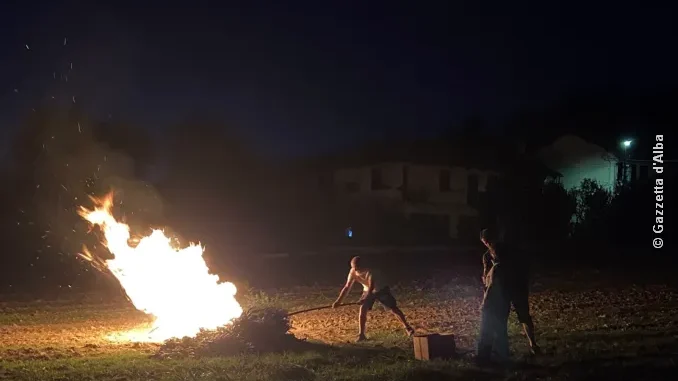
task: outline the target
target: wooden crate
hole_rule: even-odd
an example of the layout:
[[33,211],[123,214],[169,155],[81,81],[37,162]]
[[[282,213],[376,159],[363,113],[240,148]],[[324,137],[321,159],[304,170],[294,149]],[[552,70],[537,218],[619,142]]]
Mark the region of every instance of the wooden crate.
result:
[[452,334],[432,334],[428,335],[417,335],[413,337],[414,345],[415,359],[426,361],[436,359],[448,359],[453,358],[456,354],[456,347],[454,337]]

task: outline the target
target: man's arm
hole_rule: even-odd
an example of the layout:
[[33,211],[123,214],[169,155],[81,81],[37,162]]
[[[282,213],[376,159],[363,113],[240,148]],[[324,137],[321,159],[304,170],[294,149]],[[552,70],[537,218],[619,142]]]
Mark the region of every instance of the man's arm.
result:
[[341,290],[339,295],[337,299],[332,305],[333,309],[334,308],[340,304],[343,299],[348,293],[353,285],[354,281],[353,277],[352,276],[352,272],[349,272],[349,274],[346,283],[342,289]]
[[485,309],[486,301],[490,292],[492,292],[496,293],[498,291],[493,289],[497,287],[492,287],[493,283],[492,284],[493,278],[490,276],[486,276],[485,281],[485,291],[483,295],[483,299],[481,305],[481,311],[484,307]]
[[483,267],[482,280],[484,285],[486,285],[486,282],[487,274],[490,268],[489,264],[490,262],[490,254],[489,250],[483,254],[482,259]]

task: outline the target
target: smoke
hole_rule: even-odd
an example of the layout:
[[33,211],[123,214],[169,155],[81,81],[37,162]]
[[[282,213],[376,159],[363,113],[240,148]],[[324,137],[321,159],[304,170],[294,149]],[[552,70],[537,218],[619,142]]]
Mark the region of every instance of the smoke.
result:
[[[137,226],[157,226],[162,222],[163,203],[157,190],[149,183],[137,177],[140,163],[122,147],[118,149],[112,149],[105,139],[107,133],[95,133],[102,125],[91,122],[75,109],[47,108],[38,111],[36,115],[26,119],[13,144],[12,161],[5,183],[15,185],[8,203],[15,206],[15,222],[5,221],[16,230],[9,231],[5,241],[12,241],[14,249],[5,254],[18,272],[31,278],[37,277],[43,279],[57,278],[70,283],[83,269],[75,261],[84,244],[95,250],[105,250],[98,245],[99,238],[90,233],[90,225],[76,214],[80,206],[91,207],[90,197],[100,197],[111,191],[115,191],[116,215],[125,218],[133,229]],[[135,141],[135,136],[131,135],[129,141]]]
[[[104,48],[113,40],[127,46],[119,37],[119,29],[108,29],[116,31],[116,38],[104,39],[100,33],[94,33],[88,42],[70,35],[70,30],[51,30],[49,36],[37,35],[29,37],[30,50],[23,47],[14,51],[13,62],[17,63],[12,84],[11,102],[3,108],[17,126],[14,133],[2,137],[7,149],[3,154],[6,166],[0,174],[4,184],[0,206],[3,241],[7,245],[0,258],[5,264],[1,284],[25,279],[31,285],[38,279],[53,284],[50,280],[61,277],[63,283],[82,273],[83,268],[76,259],[84,244],[97,251],[99,238],[89,232],[90,226],[77,215],[77,207],[91,205],[90,197],[99,197],[111,191],[116,192],[116,215],[127,219],[132,227],[146,223],[157,226],[162,222],[163,204],[156,189],[137,175],[151,155],[150,139],[145,139],[144,131],[111,124],[104,125],[88,118],[95,111],[106,111],[107,116],[115,106],[105,97],[116,91],[130,89],[121,79],[130,73],[112,69],[133,67],[121,64],[120,57],[132,58],[135,54],[114,54]],[[98,110],[103,102],[107,105],[105,110]],[[102,85],[101,78],[110,80]],[[99,26],[99,32],[107,29]],[[110,57],[117,57],[114,63]]]

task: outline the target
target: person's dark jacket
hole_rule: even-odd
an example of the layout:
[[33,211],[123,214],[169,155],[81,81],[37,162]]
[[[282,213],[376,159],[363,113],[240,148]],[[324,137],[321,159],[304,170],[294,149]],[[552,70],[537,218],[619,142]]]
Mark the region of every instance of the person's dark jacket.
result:
[[488,250],[483,257],[483,270],[485,275],[489,269],[488,265],[497,263],[501,264],[502,272],[508,281],[521,285],[529,282],[530,270],[530,262],[528,257],[524,251],[517,247],[503,242],[498,242],[492,245],[493,250]]

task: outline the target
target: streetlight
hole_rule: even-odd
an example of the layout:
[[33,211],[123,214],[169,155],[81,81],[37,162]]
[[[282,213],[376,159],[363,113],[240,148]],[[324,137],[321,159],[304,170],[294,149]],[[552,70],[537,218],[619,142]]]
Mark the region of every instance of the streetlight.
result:
[[622,145],[624,153],[623,170],[622,175],[623,173],[623,180],[622,178],[623,183],[625,183],[628,175],[627,173],[628,171],[627,167],[628,155],[628,148],[630,148],[633,142],[633,141],[629,139],[625,139],[627,140],[622,141]]

